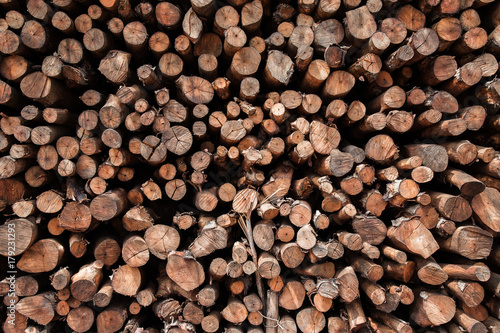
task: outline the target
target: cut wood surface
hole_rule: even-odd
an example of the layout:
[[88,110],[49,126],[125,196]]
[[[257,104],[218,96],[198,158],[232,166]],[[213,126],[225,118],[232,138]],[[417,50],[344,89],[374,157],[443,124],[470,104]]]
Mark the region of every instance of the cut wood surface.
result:
[[244,333],[327,332],[497,332],[500,321],[500,156],[500,60],[500,4],[491,0],[300,0],[296,1],[240,0],[151,1],[147,0],[0,0],[0,257],[0,295],[3,299],[2,332]]

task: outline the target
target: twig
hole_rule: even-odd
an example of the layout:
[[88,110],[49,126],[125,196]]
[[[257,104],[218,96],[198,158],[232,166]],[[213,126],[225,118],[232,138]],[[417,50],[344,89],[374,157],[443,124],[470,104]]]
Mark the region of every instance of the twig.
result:
[[[253,237],[253,233],[252,229],[250,216],[251,212],[250,211],[246,217],[246,223],[247,235],[252,255],[252,258],[254,263],[258,268],[257,257],[257,253],[254,242]],[[258,270],[255,271],[256,279],[256,284],[258,291],[258,293],[263,303],[264,305],[265,303],[265,298],[264,289],[262,283],[262,279]]]

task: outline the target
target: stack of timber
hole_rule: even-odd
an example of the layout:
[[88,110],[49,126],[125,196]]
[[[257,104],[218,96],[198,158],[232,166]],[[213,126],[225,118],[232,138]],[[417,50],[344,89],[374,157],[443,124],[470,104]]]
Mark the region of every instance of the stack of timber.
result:
[[216,0],[0,0],[0,317],[3,332],[206,333],[433,332],[499,333],[500,329],[500,139],[500,1],[488,0]]

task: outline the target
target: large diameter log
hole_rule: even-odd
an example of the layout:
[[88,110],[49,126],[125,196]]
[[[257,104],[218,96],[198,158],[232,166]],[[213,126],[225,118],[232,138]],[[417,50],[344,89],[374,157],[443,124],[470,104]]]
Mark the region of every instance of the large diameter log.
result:
[[379,245],[385,239],[387,232],[387,228],[383,222],[377,218],[368,216],[356,216],[352,221],[352,225],[353,229],[356,233],[360,235],[363,241],[373,245]]
[[16,305],[16,311],[25,316],[33,320],[37,323],[41,325],[47,325],[53,319],[56,314],[54,308],[56,300],[55,299],[55,293],[48,292],[43,294],[27,297],[20,300]]
[[448,155],[445,148],[440,145],[434,144],[413,144],[404,146],[406,153],[410,156],[418,156],[422,158],[422,165],[429,167],[432,171],[437,172],[441,172],[445,171],[448,165]]
[[263,76],[266,83],[273,87],[287,86],[294,72],[293,63],[289,56],[282,52],[277,50],[273,50],[269,52]]
[[441,294],[425,291],[420,291],[415,294],[416,298],[412,306],[410,313],[410,318],[419,325],[424,327],[428,326],[441,325],[451,321],[455,313],[456,305],[452,298]]
[[70,202],[65,205],[62,211],[59,220],[59,224],[63,229],[68,230],[72,232],[83,232],[88,230],[90,226],[92,221],[92,217],[91,212],[89,206],[82,203],[74,202]]
[[128,53],[118,50],[111,50],[100,62],[98,70],[110,81],[116,84],[125,84],[131,75],[129,67],[132,55]]
[[122,247],[122,257],[126,264],[132,267],[140,267],[145,265],[149,261],[150,253],[148,249],[148,246],[143,238],[137,235],[129,235],[124,239]]
[[[480,195],[485,189],[485,185],[480,181],[464,172],[460,170],[448,168],[444,173],[445,178],[446,182],[451,184],[457,187],[465,196],[474,197],[482,198],[485,197]],[[485,207],[489,207],[487,204]]]
[[96,325],[98,332],[116,332],[120,330],[123,326],[128,316],[126,308],[122,305],[117,304],[113,303],[113,304],[107,307],[101,312],[99,314],[96,319]]
[[[254,48],[250,47],[244,47],[236,52],[234,55],[229,69],[232,76],[236,81],[240,82],[246,77],[254,76],[258,70],[261,60],[261,56]],[[229,79],[233,80],[232,78]]]
[[248,312],[244,304],[239,299],[235,298],[230,298],[228,301],[227,306],[223,309],[221,313],[224,318],[225,319],[230,322],[236,324],[242,323],[248,316]]
[[62,262],[63,256],[65,251],[63,245],[54,239],[42,239],[33,244],[22,256],[17,263],[17,267],[21,270],[28,273],[38,273],[51,271],[58,266]]
[[392,243],[397,247],[409,252],[417,254],[426,259],[439,249],[439,245],[438,244],[428,229],[420,222],[419,218],[415,217],[410,219],[401,218],[393,222],[393,226],[388,229],[387,236]]
[[490,187],[486,187],[484,191],[474,196],[471,202],[471,206],[473,210],[475,218],[483,225],[490,230],[494,231],[496,233],[500,232],[500,192],[496,189]]
[[331,153],[333,149],[337,148],[340,141],[340,134],[335,128],[326,126],[326,125],[318,121],[312,121],[310,125],[309,134],[309,139],[314,149],[317,153],[326,155]]
[[252,212],[257,206],[258,202],[258,194],[255,190],[251,189],[245,189],[236,193],[235,197],[234,197],[232,206],[233,210],[241,214],[248,214]]
[[212,253],[217,250],[225,248],[227,245],[228,234],[227,230],[219,226],[212,222],[204,226],[199,235],[189,246],[189,250],[195,258],[206,256]]
[[180,237],[179,232],[175,229],[169,226],[161,224],[157,224],[147,229],[144,235],[144,238],[148,246],[150,252],[157,257],[163,260],[167,259],[168,252],[177,250],[180,243]]
[[379,163],[384,164],[388,163],[397,157],[398,150],[392,138],[387,135],[382,134],[373,137],[368,141],[365,147],[365,152],[367,157]]
[[116,240],[111,237],[107,236],[100,238],[94,243],[94,247],[93,252],[95,259],[102,261],[105,266],[111,266],[120,258],[121,252],[120,244]]
[[317,333],[321,332],[326,325],[326,320],[324,314],[320,312],[314,307],[310,307],[302,310],[297,313],[296,318],[296,322],[299,329],[303,332]]
[[6,257],[10,256],[14,257],[24,253],[35,241],[38,233],[38,228],[36,224],[27,219],[13,219],[15,220],[10,220],[0,226],[0,255]]
[[303,284],[297,281],[291,281],[286,284],[282,290],[278,300],[281,307],[287,310],[295,310],[299,309],[302,305],[306,294]]
[[70,106],[72,103],[72,96],[70,92],[66,90],[62,83],[54,79],[48,77],[41,72],[34,72],[24,77],[20,84],[20,88],[24,95],[46,106]]
[[468,259],[475,260],[480,260],[488,257],[492,249],[493,239],[492,235],[488,232],[476,226],[461,226],[455,230],[455,232],[449,237],[445,239],[438,239],[440,248],[463,256]]
[[168,276],[182,288],[187,291],[193,290],[200,286],[205,281],[205,274],[203,268],[200,263],[193,258],[190,258],[187,254],[180,252],[171,252],[168,256],[168,260],[166,268]]
[[127,265],[124,265],[119,267],[114,273],[112,280],[112,286],[114,291],[119,294],[127,296],[136,296],[140,289],[143,284],[142,275],[140,268],[135,267],[131,267]]
[[342,299],[347,302],[351,302],[360,296],[359,290],[359,282],[357,278],[354,269],[350,266],[348,266],[337,272],[335,276],[338,282],[339,288],[339,294]]
[[208,104],[213,98],[214,94],[214,90],[211,84],[206,80],[200,77],[194,76],[188,77],[183,75],[176,81],[176,85],[181,98],[190,105],[203,104]]
[[458,196],[455,196],[445,193],[431,191],[429,194],[432,199],[432,204],[436,209],[440,213],[445,217],[455,222],[462,222],[468,219],[472,214],[472,210],[470,205],[468,201],[462,197]]
[[345,71],[338,70],[330,73],[324,85],[322,93],[323,98],[329,101],[338,98],[343,98],[351,91],[355,84],[355,77],[351,74]]
[[[2,94],[0,100],[0,105],[8,106],[14,108],[18,108],[23,101],[23,98],[18,90],[14,87],[5,82],[0,80],[0,91]],[[16,70],[17,69],[15,65],[8,65],[10,70],[13,66]],[[2,66],[4,63],[2,61]],[[1,71],[1,66],[0,69]]]
[[375,33],[377,29],[377,25],[373,16],[368,10],[367,6],[362,6],[352,10],[346,12],[346,35],[354,39],[355,43],[359,44],[365,41],[371,37]]
[[100,284],[103,278],[102,268],[104,264],[100,261],[95,261],[94,263],[87,265],[81,267],[78,273],[72,276],[71,281],[71,285],[70,287],[72,296],[79,300],[83,302],[87,302],[93,299],[94,296],[98,290]]
[[103,221],[109,220],[123,212],[125,210],[128,203],[126,195],[126,191],[122,189],[118,189],[110,192],[102,194],[93,199],[90,205],[90,212],[94,218],[98,220]]

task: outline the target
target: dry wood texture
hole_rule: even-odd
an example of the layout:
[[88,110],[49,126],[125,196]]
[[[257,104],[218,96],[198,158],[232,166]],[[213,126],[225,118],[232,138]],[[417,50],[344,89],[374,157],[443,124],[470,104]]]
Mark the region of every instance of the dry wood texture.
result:
[[500,332],[500,87],[500,4],[490,0],[299,0],[295,1],[247,0],[0,0],[0,287],[2,332],[192,333],[197,332],[257,333],[382,332]]

